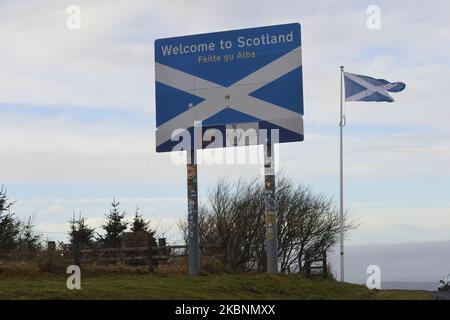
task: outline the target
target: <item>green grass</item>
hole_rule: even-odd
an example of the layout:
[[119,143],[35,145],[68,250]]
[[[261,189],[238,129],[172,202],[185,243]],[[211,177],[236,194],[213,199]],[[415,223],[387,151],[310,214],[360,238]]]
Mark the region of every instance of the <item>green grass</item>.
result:
[[196,278],[185,276],[161,276],[142,274],[92,274],[82,277],[82,290],[67,290],[66,285],[67,276],[63,275],[40,274],[14,275],[0,272],[0,299],[432,299],[431,294],[427,292],[415,291],[371,291],[363,286],[348,284],[342,284],[335,281],[318,279],[310,280],[297,275],[279,275],[275,276],[264,274],[218,275],[201,276]]

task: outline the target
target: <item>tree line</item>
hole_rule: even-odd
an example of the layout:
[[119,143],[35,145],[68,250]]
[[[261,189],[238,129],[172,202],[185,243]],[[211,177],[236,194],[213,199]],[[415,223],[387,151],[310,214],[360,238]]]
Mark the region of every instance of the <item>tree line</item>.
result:
[[[230,183],[225,180],[220,181],[209,191],[208,202],[199,206],[199,227],[202,256],[209,255],[220,255],[228,268],[234,272],[266,271],[265,231],[265,205],[264,188],[259,178],[248,181],[239,181],[235,183]],[[278,255],[281,273],[302,271],[306,253],[312,258],[317,257],[338,243],[340,230],[340,215],[332,199],[322,194],[316,194],[308,187],[301,184],[296,184],[286,177],[280,177],[277,182],[276,192],[278,236]],[[346,232],[357,227],[357,223],[345,213],[344,220],[344,231]],[[179,225],[187,241],[187,224],[185,220],[180,220]]]
[[126,212],[120,210],[120,203],[113,199],[109,213],[105,215],[106,221],[107,222],[99,227],[103,230],[103,234],[96,233],[95,228],[90,227],[87,223],[87,219],[80,214],[77,219],[74,214],[72,219],[69,222],[70,226],[69,237],[69,241],[72,246],[101,247],[108,248],[116,248],[121,246],[124,234],[128,229],[129,226],[131,232],[145,232],[149,234],[154,244],[156,244],[156,240],[155,237],[156,231],[150,227],[150,220],[146,220],[139,212],[139,209],[137,208],[132,222],[131,223],[126,220]]
[[41,237],[34,229],[33,221],[32,217],[27,218],[25,221],[18,218],[12,209],[14,204],[15,203],[7,198],[7,191],[5,187],[1,185],[0,192],[0,256],[16,251],[23,250],[31,252],[38,252],[41,248]]
[[[232,184],[225,180],[221,180],[209,190],[208,201],[199,206],[199,223],[201,256],[220,256],[225,266],[232,272],[266,271],[265,240],[265,190],[259,178],[248,181],[241,180]],[[329,250],[339,242],[340,216],[333,199],[323,194],[313,192],[311,188],[294,182],[282,176],[277,180],[276,193],[278,233],[278,255],[281,273],[302,271],[306,255],[314,258]],[[103,232],[97,233],[95,228],[89,226],[85,217],[73,215],[70,221],[68,234],[71,247],[76,246],[117,248],[121,246],[125,232],[129,229],[133,232],[148,232],[156,246],[155,232],[148,221],[136,210],[132,222],[127,221],[125,211],[120,210],[120,203],[113,199],[109,212],[105,215],[106,221],[100,228]],[[21,222],[11,210],[14,203],[7,199],[5,188],[0,189],[0,253],[6,253],[25,248],[39,251],[41,238],[33,229],[32,218]],[[344,217],[344,229],[346,233],[359,225],[346,213]],[[187,244],[187,222],[183,218],[178,225]]]
[[[97,233],[95,228],[88,226],[87,219],[80,214],[77,218],[74,213],[72,218],[69,222],[69,233],[68,231],[69,242],[71,246],[102,247],[114,248],[120,246],[123,240],[123,236],[130,226],[130,232],[147,232],[151,237],[152,241],[156,244],[155,235],[156,231],[150,227],[150,221],[145,219],[139,212],[137,207],[132,223],[126,220],[127,216],[126,212],[119,209],[120,203],[113,198],[109,212],[105,215],[106,223],[100,226],[102,233]],[[35,254],[40,252],[43,248],[43,239],[41,234],[35,230],[32,217],[22,220],[14,213],[13,208],[15,201],[11,201],[7,196],[7,190],[3,185],[0,189],[0,257],[8,255],[14,255],[20,253]]]

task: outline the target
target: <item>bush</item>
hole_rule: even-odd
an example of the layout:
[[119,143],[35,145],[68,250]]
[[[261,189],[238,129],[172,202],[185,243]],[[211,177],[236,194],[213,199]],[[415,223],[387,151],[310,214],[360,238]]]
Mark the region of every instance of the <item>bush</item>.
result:
[[201,259],[201,267],[200,269],[202,274],[219,274],[230,273],[232,270],[219,259],[217,257],[211,256],[202,256]]
[[[199,222],[200,242],[204,255],[211,255],[218,254],[224,256],[224,266],[235,272],[261,272],[266,270],[265,241],[265,200],[263,183],[259,178],[254,180],[231,183],[222,180],[210,190],[208,204],[199,207]],[[304,257],[306,251],[322,253],[337,243],[339,239],[340,223],[340,216],[334,205],[334,201],[322,194],[314,194],[309,187],[294,183],[290,180],[282,176],[278,179],[276,190],[278,237],[278,255],[281,273],[300,271]],[[346,214],[344,225],[345,232],[355,228],[356,224],[348,219]],[[187,224],[183,221],[179,224],[187,243]]]

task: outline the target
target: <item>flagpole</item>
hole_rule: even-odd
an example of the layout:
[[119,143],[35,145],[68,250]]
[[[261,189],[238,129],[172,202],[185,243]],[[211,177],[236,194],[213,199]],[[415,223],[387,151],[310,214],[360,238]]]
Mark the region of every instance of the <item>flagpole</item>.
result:
[[340,96],[340,124],[339,122],[340,130],[340,281],[344,283],[344,216],[343,183],[343,129],[345,125],[343,110],[343,84],[344,66],[339,67],[341,71],[340,75],[341,79]]

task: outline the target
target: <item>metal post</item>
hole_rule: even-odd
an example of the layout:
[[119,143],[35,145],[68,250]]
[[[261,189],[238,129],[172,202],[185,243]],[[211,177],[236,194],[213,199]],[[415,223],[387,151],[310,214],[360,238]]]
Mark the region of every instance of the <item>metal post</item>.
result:
[[267,271],[268,273],[277,274],[278,270],[277,236],[277,222],[275,186],[275,177],[273,149],[273,144],[268,142],[264,144],[264,163],[265,171],[264,169],[265,179],[265,207],[266,229]]
[[340,77],[341,75],[340,102],[340,124],[339,122],[340,130],[340,281],[344,283],[344,203],[343,196],[344,198],[343,191],[343,129],[345,125],[345,118],[343,112],[343,84],[344,66],[340,66],[341,72]]
[[199,241],[198,216],[198,199],[197,176],[197,167],[195,156],[196,150],[187,150],[187,184],[188,206],[188,263],[189,275],[194,276],[198,276],[200,272],[200,264]]

